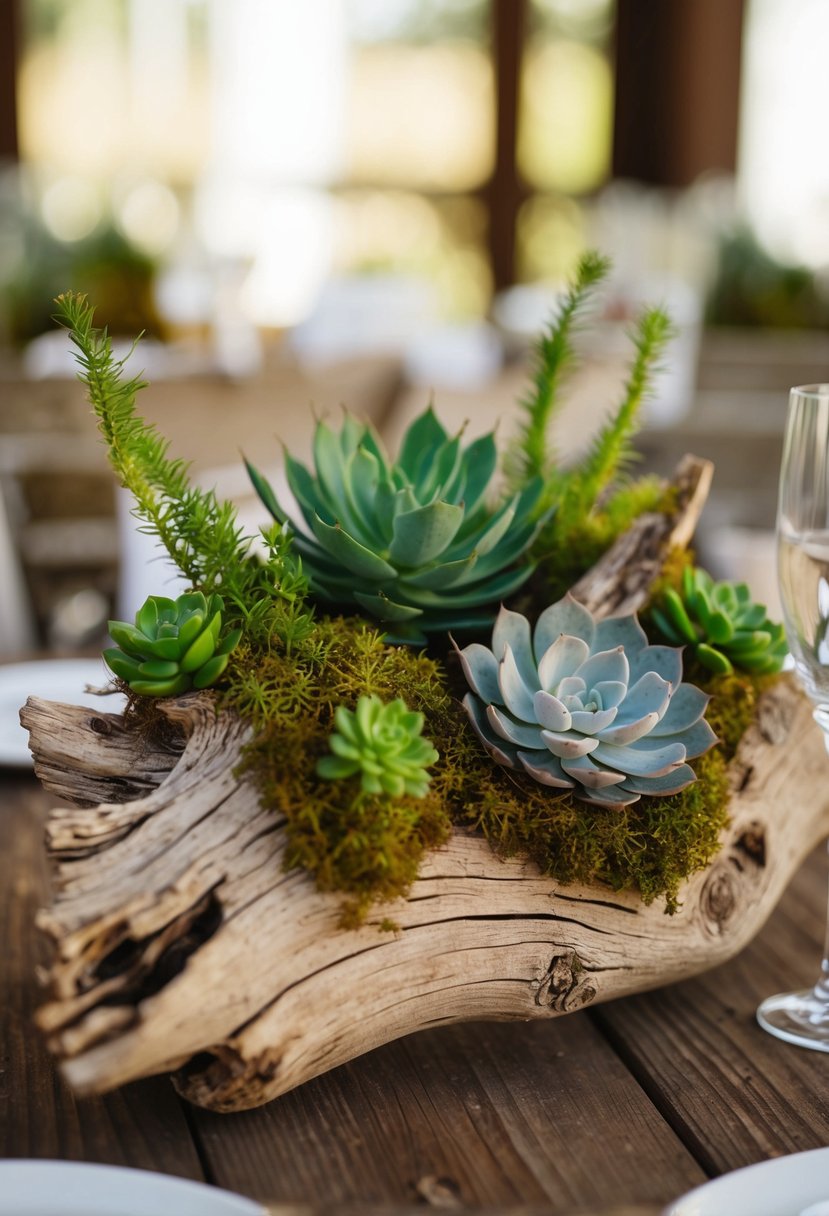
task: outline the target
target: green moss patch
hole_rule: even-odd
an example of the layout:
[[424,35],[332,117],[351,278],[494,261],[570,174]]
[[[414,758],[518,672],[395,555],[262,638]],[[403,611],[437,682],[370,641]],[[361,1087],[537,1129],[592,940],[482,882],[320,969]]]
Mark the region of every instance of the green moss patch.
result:
[[312,632],[287,651],[277,643],[266,653],[243,646],[232,667],[228,703],[254,720],[258,732],[243,756],[242,769],[257,783],[264,803],[285,819],[288,842],[286,865],[307,868],[321,888],[346,894],[343,919],[346,924],[358,923],[373,902],[392,900],[404,894],[414,880],[424,851],[445,842],[452,827],[439,776],[426,798],[392,798],[363,794],[358,777],[334,782],[316,776],[316,762],[328,752],[328,740],[334,728],[334,712],[340,704],[353,708],[362,693],[375,693],[385,701],[401,696],[409,707],[428,714],[427,736],[440,738],[434,729],[451,704],[440,665],[405,648],[384,645],[379,634],[364,622],[338,617],[318,619]]
[[647,476],[635,480],[625,481],[604,500],[570,521],[557,520],[556,515],[536,543],[536,552],[540,560],[536,578],[539,603],[550,603],[562,597],[604,554],[637,517],[645,512],[669,510],[673,508],[674,493],[659,477]]
[[[286,864],[308,869],[320,888],[344,894],[343,924],[358,924],[373,903],[403,897],[416,877],[422,854],[446,841],[453,823],[482,832],[499,854],[531,856],[543,873],[565,883],[604,884],[613,889],[636,888],[646,904],[663,897],[669,913],[678,909],[682,882],[713,860],[728,816],[727,764],[754,715],[759,692],[770,682],[735,675],[715,678],[695,669],[686,675],[713,695],[707,716],[722,743],[693,763],[699,780],[677,795],[659,799],[645,797],[626,809],[603,809],[539,786],[530,778],[495,765],[472,734],[459,699],[464,689],[452,658],[442,662],[404,648],[385,645],[380,635],[362,621],[323,617],[304,643],[262,655],[241,648],[233,663],[230,699],[258,718],[258,734],[244,755],[243,768],[258,784],[265,804],[285,818],[288,846]],[[314,776],[317,759],[326,753],[336,706],[353,705],[363,692],[374,692],[385,700],[398,696],[427,716],[424,733],[440,751],[427,798],[394,800],[360,794],[358,779],[333,783]]]
[[459,798],[455,814],[464,822],[483,832],[494,849],[505,856],[523,853],[533,859],[543,873],[566,883],[603,883],[615,890],[637,888],[645,904],[664,896],[668,912],[676,911],[680,886],[692,873],[708,865],[719,848],[719,835],[727,822],[727,763],[719,747],[693,763],[699,780],[677,795],[658,799],[644,797],[629,807],[618,809],[596,807],[543,787],[521,774],[492,765],[484,753],[466,758],[463,780],[457,783]]

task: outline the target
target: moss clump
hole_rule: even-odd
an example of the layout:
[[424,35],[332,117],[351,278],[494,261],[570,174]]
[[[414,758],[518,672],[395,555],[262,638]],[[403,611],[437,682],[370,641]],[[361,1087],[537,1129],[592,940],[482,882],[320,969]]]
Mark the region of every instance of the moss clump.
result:
[[732,759],[743,736],[755,718],[759,699],[763,692],[773,684],[777,677],[773,675],[755,676],[740,672],[713,676],[696,663],[689,663],[688,668],[688,679],[702,688],[711,695],[711,701],[705,715],[720,740],[720,748],[726,763]]
[[560,526],[554,533],[552,525],[535,546],[540,562],[536,583],[540,599],[545,603],[560,599],[602,556],[640,514],[672,509],[672,493],[659,478],[648,476],[622,484],[604,504],[598,504],[589,512],[576,519],[565,530]]
[[494,848],[505,856],[526,852],[544,873],[565,883],[604,883],[614,889],[637,888],[646,904],[662,896],[670,913],[678,908],[678,892],[686,877],[709,864],[719,847],[719,834],[727,823],[727,773],[725,757],[717,750],[694,762],[699,780],[677,795],[666,798],[645,798],[625,808],[604,809],[582,803],[566,793],[556,795],[517,773],[502,769],[469,772],[463,784],[465,821],[483,832]]
[[157,749],[174,752],[182,749],[185,742],[184,736],[179,726],[171,722],[160,706],[158,699],[138,695],[132,691],[127,683],[119,679],[114,679],[114,687],[128,699],[123,715],[131,731],[142,742],[148,752]]
[[648,605],[639,615],[641,623],[649,630],[650,620],[649,608],[651,603],[657,602],[668,588],[678,591],[681,587],[685,569],[695,566],[695,555],[693,549],[674,547],[668,551],[664,559],[660,573],[651,586]]
[[284,818],[288,842],[286,866],[301,866],[313,874],[320,889],[346,893],[343,924],[357,924],[373,902],[392,900],[405,894],[415,877],[424,852],[441,844],[449,836],[451,822],[439,777],[425,798],[365,795],[357,778],[333,782],[316,776],[316,764],[327,752],[337,706],[354,707],[360,695],[373,693],[388,701],[401,696],[409,707],[428,714],[427,737],[440,740],[438,724],[451,703],[444,675],[437,662],[408,650],[383,644],[380,634],[362,621],[338,617],[316,620],[314,631],[285,650],[276,643],[264,655],[260,649],[241,646],[232,668],[227,701],[257,723],[257,734],[245,752],[241,768],[257,782],[264,803]]
[[249,750],[244,764],[254,775],[266,805],[285,818],[287,836],[286,867],[302,866],[314,876],[319,889],[338,891],[346,895],[341,923],[348,927],[359,924],[372,903],[393,900],[404,895],[416,877],[423,852],[446,841],[451,826],[441,801],[433,795],[395,799],[358,793],[357,781],[333,783],[313,776],[313,761],[324,753],[329,728],[322,714],[314,730],[306,718],[287,728],[270,728],[261,733]]
[[[441,661],[384,643],[380,634],[362,621],[337,617],[317,619],[313,629],[286,649],[278,640],[285,605],[276,608],[269,652],[241,643],[231,665],[228,700],[257,723],[258,733],[246,751],[242,766],[259,785],[264,803],[284,818],[288,842],[286,865],[307,868],[320,888],[345,894],[343,924],[359,924],[373,903],[403,897],[416,876],[424,852],[445,842],[454,822],[480,831],[502,855],[527,854],[548,875],[564,883],[603,883],[614,889],[637,888],[646,904],[662,896],[670,913],[677,909],[682,882],[712,861],[728,818],[727,764],[755,714],[758,696],[771,681],[740,674],[714,677],[691,663],[685,677],[712,694],[707,717],[722,742],[693,763],[699,780],[679,794],[666,798],[645,798],[625,809],[604,810],[543,788],[529,778],[495,765],[472,734],[459,699],[465,687],[452,659]],[[387,700],[397,695],[426,716],[425,734],[440,750],[427,798],[394,800],[361,794],[357,779],[333,783],[314,776],[315,764],[327,751],[336,706],[353,704],[366,691]]]

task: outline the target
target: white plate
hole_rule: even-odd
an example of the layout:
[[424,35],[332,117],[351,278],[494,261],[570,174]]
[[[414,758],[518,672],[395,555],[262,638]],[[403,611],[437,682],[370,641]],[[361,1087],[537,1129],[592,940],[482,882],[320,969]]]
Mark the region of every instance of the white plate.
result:
[[824,1200],[829,1201],[829,1148],[822,1148],[769,1160],[722,1176],[692,1191],[666,1208],[663,1216],[805,1216],[806,1209]]
[[0,1162],[0,1216],[265,1216],[264,1209],[253,1201],[204,1184],[148,1171],[86,1163],[31,1160],[6,1160]]
[[120,693],[103,697],[85,693],[85,686],[104,687],[110,682],[111,677],[102,659],[60,659],[0,666],[0,766],[31,767],[32,761],[28,746],[28,734],[19,723],[19,712],[29,695],[33,695],[53,701],[96,708],[103,713],[121,713],[126,700]]

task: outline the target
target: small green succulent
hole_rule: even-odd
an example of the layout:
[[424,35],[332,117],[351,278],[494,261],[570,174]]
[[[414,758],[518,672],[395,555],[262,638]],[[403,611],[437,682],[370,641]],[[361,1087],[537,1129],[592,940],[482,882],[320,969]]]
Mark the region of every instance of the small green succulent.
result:
[[224,604],[220,596],[214,593],[208,599],[202,592],[192,592],[173,599],[150,596],[136,615],[135,625],[118,621],[109,621],[109,633],[118,646],[104,650],[103,656],[109,668],[138,694],[159,697],[178,695],[192,689],[204,689],[214,684],[226,668],[229,656],[241,638],[241,630],[234,630],[221,637]]
[[714,673],[730,673],[735,667],[758,674],[770,674],[780,671],[787,652],[787,645],[783,625],[768,620],[765,606],[754,602],[745,583],[717,582],[703,569],[686,567],[683,572],[681,594],[672,588],[667,589],[651,611],[654,623],[664,637],[674,645],[690,645],[699,663]]
[[279,522],[292,522],[295,546],[315,597],[329,603],[355,606],[384,624],[389,640],[424,644],[428,632],[477,628],[491,623],[496,603],[514,593],[529,577],[533,566],[522,558],[551,511],[538,512],[543,480],[536,476],[517,494],[492,509],[485,499],[498,460],[493,433],[463,446],[461,434],[450,438],[430,407],[408,427],[397,461],[391,462],[372,428],[347,415],[338,434],[322,421],[317,424],[313,446],[314,473],[285,453],[286,480],[300,508],[302,522],[293,521],[264,477],[247,461],[248,473],[263,503]]
[[424,722],[424,714],[409,710],[400,697],[385,705],[376,694],[360,696],[354,712],[341,705],[335,711],[336,730],[329,739],[332,754],[321,758],[316,766],[318,775],[330,779],[342,779],[360,773],[363,792],[373,794],[385,793],[394,797],[405,795],[424,798],[431,778],[425,770],[438,759],[438,752],[421,734]]
[[463,701],[472,726],[496,763],[523,771],[543,785],[572,792],[576,798],[602,806],[621,807],[637,801],[642,795],[661,796],[676,793],[696,779],[686,760],[702,755],[717,739],[703,715],[709,698],[695,686],[682,683],[682,657],[680,649],[651,645],[634,615],[596,622],[589,611],[569,595],[540,614],[533,631],[525,616],[502,608],[494,626],[491,649],[476,642],[458,652],[471,691]]

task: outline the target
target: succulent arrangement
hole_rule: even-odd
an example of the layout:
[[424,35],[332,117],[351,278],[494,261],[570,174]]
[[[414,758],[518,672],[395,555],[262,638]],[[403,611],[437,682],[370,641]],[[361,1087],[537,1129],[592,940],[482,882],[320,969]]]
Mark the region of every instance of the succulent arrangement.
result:
[[490,624],[498,601],[515,593],[528,580],[534,565],[524,556],[551,511],[537,512],[543,481],[534,477],[517,493],[493,507],[486,500],[498,459],[493,433],[463,446],[462,435],[449,436],[430,407],[407,428],[398,459],[391,462],[371,427],[346,414],[338,434],[322,421],[317,423],[313,444],[314,474],[286,452],[285,465],[288,483],[303,516],[300,522],[282,507],[268,481],[248,462],[248,472],[263,503],[277,521],[293,525],[295,550],[301,558],[314,596],[324,602],[358,609],[385,625],[387,639],[423,644],[428,633],[479,628]]
[[[281,502],[264,476],[248,461],[248,475],[274,521],[256,542],[239,526],[233,505],[190,483],[184,463],[170,458],[165,440],[135,412],[140,380],[128,380],[82,296],[58,299],[116,473],[135,498],[135,514],[155,534],[194,589],[177,600],[151,596],[131,624],[112,621],[108,666],[139,697],[165,697],[215,686],[221,703],[251,724],[243,765],[286,828],[288,864],[306,867],[322,887],[344,891],[358,919],[374,899],[404,895],[424,852],[445,840],[455,824],[484,832],[496,848],[521,848],[561,881],[594,881],[638,887],[644,900],[662,895],[673,909],[683,879],[712,859],[727,810],[727,747],[736,747],[766,675],[780,669],[784,635],[742,586],[718,583],[694,570],[641,615],[598,620],[566,592],[643,511],[666,511],[664,485],[628,476],[631,442],[648,383],[670,333],[669,320],[658,308],[643,313],[621,401],[573,467],[561,467],[549,438],[563,371],[576,355],[571,330],[607,268],[603,259],[587,254],[536,352],[536,365],[519,427],[501,467],[493,433],[466,443],[462,432],[450,436],[430,406],[409,426],[393,459],[372,428],[346,413],[339,427],[316,423],[311,468],[285,453],[287,481],[297,506]],[[682,647],[691,647],[701,669],[700,688],[683,682]],[[725,698],[717,675],[731,671]]]
[[193,689],[205,689],[215,684],[226,669],[230,655],[241,639],[241,629],[235,629],[222,635],[223,601],[215,592],[208,599],[200,590],[182,595],[175,600],[153,596],[149,597],[137,613],[134,625],[118,621],[109,621],[109,633],[117,645],[104,651],[103,656],[109,668],[137,694],[152,697],[176,696]]
[[712,672],[720,674],[731,673],[736,668],[759,674],[772,674],[780,671],[787,652],[787,645],[783,626],[768,619],[765,606],[754,602],[746,583],[715,582],[707,572],[699,568],[686,567],[682,574],[681,592],[671,588],[665,590],[658,604],[651,607],[654,623],[666,640],[675,645],[689,645],[701,665]]
[[328,741],[332,754],[321,758],[316,765],[317,775],[332,780],[339,780],[359,774],[363,793],[376,794],[384,793],[394,797],[405,795],[421,798],[427,793],[430,778],[426,769],[438,760],[438,752],[422,735],[425,715],[409,710],[400,697],[385,705],[377,695],[360,696],[354,711],[340,705],[335,712],[336,729]]
[[471,691],[463,700],[471,725],[496,763],[524,771],[542,785],[573,792],[577,798],[600,806],[617,807],[635,803],[642,795],[663,796],[677,793],[696,779],[687,761],[706,752],[717,738],[703,717],[709,698],[695,686],[682,683],[681,650],[650,644],[635,615],[596,622],[590,612],[569,595],[541,613],[532,631],[526,616],[501,608],[492,635],[492,649],[475,642],[458,653]]

